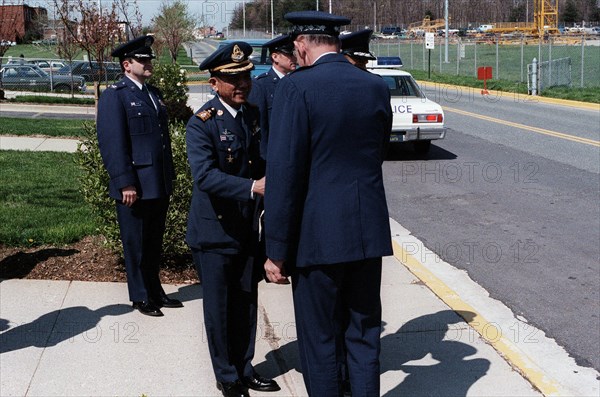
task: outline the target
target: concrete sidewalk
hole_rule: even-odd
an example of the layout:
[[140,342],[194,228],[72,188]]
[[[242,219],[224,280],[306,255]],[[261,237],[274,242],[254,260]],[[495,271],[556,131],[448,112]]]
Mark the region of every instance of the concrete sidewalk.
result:
[[[5,280],[0,282],[0,396],[218,396],[203,328],[202,285],[166,285],[166,292],[184,302],[184,309],[165,309],[163,318],[146,317],[132,310],[128,302],[126,284],[71,281]],[[384,329],[382,336],[382,395],[389,396],[531,396],[540,395],[501,356],[401,264],[393,256],[384,259],[382,294]],[[283,390],[276,393],[250,393],[256,396],[305,396],[306,392],[300,372],[290,287],[261,283],[259,297],[259,326],[255,366],[262,375],[276,378]]]
[[[0,280],[0,396],[218,396],[203,329],[202,285],[167,285],[166,292],[185,302],[184,309],[165,309],[165,318],[151,318],[133,311],[128,301],[126,284],[30,280]],[[534,396],[540,394],[562,396],[598,396],[600,383],[597,371],[577,366],[562,348],[509,310],[461,272],[444,262],[395,221],[391,220],[396,256],[385,258],[382,288],[383,322],[381,365],[382,396]],[[277,393],[250,393],[256,396],[306,396],[299,365],[290,287],[262,283],[259,292],[259,327],[255,365],[260,374],[276,378],[283,389]],[[0,136],[0,150],[37,150],[76,151],[77,140]],[[509,340],[516,327],[536,337],[534,344],[526,339]],[[199,103],[205,98],[193,98]]]

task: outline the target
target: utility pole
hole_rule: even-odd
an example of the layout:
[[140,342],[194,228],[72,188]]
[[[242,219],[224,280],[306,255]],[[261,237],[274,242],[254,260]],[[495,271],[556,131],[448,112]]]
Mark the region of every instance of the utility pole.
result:
[[377,14],[376,1],[374,1],[374,10],[373,31],[376,32],[377,30]]
[[274,11],[273,0],[271,0],[271,37],[273,40],[274,36]]
[[445,7],[444,11],[445,23],[445,63],[449,63],[449,53],[448,55],[449,49],[449,25],[448,4],[448,0],[445,0]]

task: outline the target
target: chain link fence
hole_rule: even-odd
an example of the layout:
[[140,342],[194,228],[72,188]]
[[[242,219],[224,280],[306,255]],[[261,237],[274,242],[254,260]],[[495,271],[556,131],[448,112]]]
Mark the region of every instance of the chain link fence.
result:
[[571,66],[571,88],[587,88],[600,87],[600,40],[587,40],[583,37],[564,38],[530,39],[525,38],[498,40],[492,37],[488,40],[479,41],[457,38],[451,39],[446,49],[444,37],[437,36],[435,40],[435,49],[426,51],[424,38],[408,39],[376,40],[371,43],[371,50],[378,56],[400,56],[406,69],[427,71],[430,54],[432,72],[461,76],[477,77],[477,68],[483,66],[491,66],[493,70],[493,78],[526,84],[528,75],[528,66],[535,58],[539,66],[544,62],[552,64],[554,60],[568,58]]
[[91,62],[84,60],[74,60],[70,62],[62,59],[9,57],[1,58],[0,80],[3,90],[35,92],[51,92],[81,94],[86,93],[96,80],[102,85],[107,85],[120,79],[123,75],[120,64],[112,62],[105,62],[102,67],[96,62]]

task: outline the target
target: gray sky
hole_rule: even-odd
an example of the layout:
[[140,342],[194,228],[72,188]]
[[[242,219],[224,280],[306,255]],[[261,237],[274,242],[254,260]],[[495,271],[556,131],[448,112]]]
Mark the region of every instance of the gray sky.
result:
[[[204,15],[207,25],[213,26],[221,31],[230,21],[233,14],[233,11],[238,4],[242,4],[242,0],[187,0],[188,8],[191,14],[199,18]],[[138,4],[143,17],[144,24],[149,24],[151,18],[157,14],[163,0],[138,0]]]

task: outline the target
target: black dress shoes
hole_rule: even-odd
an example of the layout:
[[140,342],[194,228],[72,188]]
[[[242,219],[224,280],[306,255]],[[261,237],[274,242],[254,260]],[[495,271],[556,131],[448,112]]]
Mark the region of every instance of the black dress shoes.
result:
[[156,298],[150,299],[150,302],[155,306],[159,307],[159,308],[163,307],[168,308],[178,308],[183,307],[183,306],[182,302],[176,299],[173,299],[169,298],[166,294]]
[[145,315],[152,316],[156,317],[163,316],[163,314],[160,309],[160,308],[156,306],[151,303],[141,301],[143,302],[133,302],[133,308],[141,313]]
[[244,385],[243,386],[239,380],[234,382],[217,382],[217,387],[222,393],[224,397],[250,397],[248,390]]
[[268,392],[273,391],[277,391],[282,390],[275,380],[271,379],[265,378],[255,373],[250,377],[242,377],[242,383],[247,387],[254,390]]

